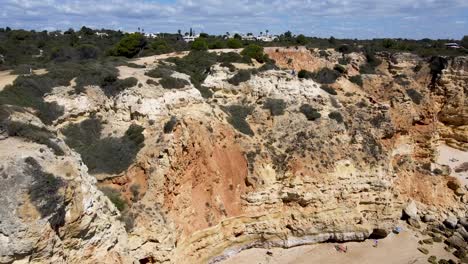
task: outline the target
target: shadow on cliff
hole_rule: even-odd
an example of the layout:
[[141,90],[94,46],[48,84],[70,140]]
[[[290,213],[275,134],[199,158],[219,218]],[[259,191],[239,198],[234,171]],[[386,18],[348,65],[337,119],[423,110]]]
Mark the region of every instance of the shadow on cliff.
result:
[[65,221],[65,210],[66,204],[64,196],[59,191],[61,188],[66,187],[66,183],[59,178],[49,173],[43,171],[40,164],[32,157],[29,157],[25,159],[27,166],[24,171],[24,174],[32,177],[32,183],[28,191],[31,202],[40,213],[42,218],[49,218],[48,220],[52,228],[57,231],[58,228],[64,225]]

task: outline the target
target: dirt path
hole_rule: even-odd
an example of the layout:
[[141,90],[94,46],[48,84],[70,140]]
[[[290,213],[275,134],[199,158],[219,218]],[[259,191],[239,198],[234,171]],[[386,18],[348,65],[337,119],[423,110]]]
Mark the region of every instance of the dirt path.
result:
[[424,245],[425,248],[429,249],[430,253],[426,255],[418,251],[418,242],[423,237],[410,230],[406,229],[398,235],[392,233],[385,239],[379,240],[377,248],[373,247],[373,240],[369,240],[362,242],[354,242],[342,243],[348,247],[348,252],[344,253],[336,251],[333,243],[327,243],[303,246],[287,249],[276,248],[270,249],[252,249],[246,250],[233,257],[222,262],[224,264],[249,264],[253,263],[258,264],[284,264],[288,263],[293,264],[324,264],[328,263],[332,264],[376,264],[413,263],[428,263],[427,258],[432,255],[437,256],[437,259],[443,258],[447,259],[451,258],[455,260],[452,254],[444,250],[444,243],[435,243],[432,245]]
[[19,75],[11,75],[10,72],[12,71],[0,71],[0,91],[3,90],[4,87],[10,84],[12,84],[17,77]]

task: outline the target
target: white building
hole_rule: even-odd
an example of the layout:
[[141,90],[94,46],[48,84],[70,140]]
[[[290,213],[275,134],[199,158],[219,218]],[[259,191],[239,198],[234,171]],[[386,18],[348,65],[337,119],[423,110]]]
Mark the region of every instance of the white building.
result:
[[192,42],[200,36],[199,34],[195,35],[190,36],[190,35],[183,36],[183,40],[186,42]]
[[459,49],[461,48],[459,44],[455,43],[445,43],[445,46],[446,48]]
[[257,40],[265,42],[271,42],[278,39],[278,36],[270,35],[268,35],[264,34],[266,35],[261,35],[257,37]]
[[258,39],[253,35],[248,34],[246,35],[241,35],[242,39],[243,40],[254,41]]
[[109,35],[105,32],[96,32],[96,35],[102,38],[102,37],[106,37]]
[[156,38],[157,37],[157,33],[144,33],[145,36],[149,38]]

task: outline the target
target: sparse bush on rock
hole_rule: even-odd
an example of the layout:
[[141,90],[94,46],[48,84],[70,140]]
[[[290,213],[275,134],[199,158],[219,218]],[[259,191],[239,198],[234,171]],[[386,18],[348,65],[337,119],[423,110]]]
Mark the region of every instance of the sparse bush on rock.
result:
[[247,116],[251,114],[254,108],[252,106],[238,105],[228,105],[230,106],[225,106],[221,108],[224,111],[229,114],[228,121],[236,130],[237,130],[242,133],[253,137],[254,133],[245,119],[246,119]]
[[189,85],[189,82],[183,79],[171,77],[170,76],[168,77],[163,77],[159,82],[162,86],[163,88],[168,89],[178,89],[183,88],[187,85]]
[[174,128],[177,124],[178,121],[176,117],[175,116],[171,116],[170,120],[166,122],[163,129],[165,134],[167,134],[172,133],[172,132]]
[[174,71],[168,67],[160,66],[159,67],[152,69],[149,71],[145,72],[145,76],[146,75],[153,78],[159,78],[170,77],[173,73]]
[[127,207],[127,202],[122,198],[121,193],[117,190],[113,188],[109,187],[101,187],[100,190],[104,193],[120,212],[126,209]]
[[229,79],[228,80],[229,83],[237,86],[241,83],[250,80],[252,73],[251,75],[251,70],[240,69],[235,75]]
[[272,116],[279,116],[284,114],[284,111],[286,107],[286,103],[283,99],[279,99],[267,98],[263,106],[264,109],[268,109],[270,112]]
[[423,101],[423,96],[416,90],[414,89],[410,89],[406,90],[406,92],[407,94],[413,102],[418,105],[421,104],[422,99]]
[[336,121],[340,124],[344,121],[342,116],[341,113],[335,111],[330,113],[329,113],[328,117],[331,119],[332,119]]
[[350,80],[351,82],[356,84],[362,87],[363,83],[362,76],[360,75],[354,75],[356,76],[352,76],[349,78],[349,82]]
[[337,95],[337,93],[335,89],[327,85],[321,85],[320,88],[328,93],[332,95]]
[[258,62],[262,63],[268,60],[268,55],[265,54],[264,51],[263,47],[254,44],[250,44],[250,45],[243,49],[241,53],[241,55],[247,56],[258,61]]
[[321,117],[321,115],[318,111],[318,110],[312,107],[311,105],[307,104],[302,104],[299,110],[304,114],[309,121],[313,121]]

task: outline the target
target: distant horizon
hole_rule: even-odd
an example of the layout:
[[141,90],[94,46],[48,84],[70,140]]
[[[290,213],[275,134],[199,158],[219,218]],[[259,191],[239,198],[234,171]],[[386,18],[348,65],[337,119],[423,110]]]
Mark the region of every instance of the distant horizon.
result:
[[150,33],[176,33],[179,28],[184,33],[191,27],[197,32],[221,35],[226,32],[237,33],[251,32],[256,35],[268,29],[272,34],[281,34],[289,30],[295,34],[302,34],[313,37],[326,38],[333,36],[340,39],[368,39],[395,38],[419,40],[424,38],[435,39],[451,39],[458,40],[468,33],[468,0],[396,0],[392,1],[376,0],[293,0],[287,1],[273,0],[269,1],[263,0],[256,1],[242,0],[236,1],[214,0],[127,0],[104,1],[52,0],[47,1],[33,0],[22,1],[18,0],[0,0],[3,9],[0,13],[0,27],[8,26],[14,29],[20,29],[42,31],[66,30],[70,28],[79,29],[83,25],[95,29],[108,29],[135,32],[139,27]]
[[[131,33],[154,34],[178,34],[177,30],[174,32],[159,32],[145,31],[139,32],[138,29],[134,31],[126,31],[121,29],[103,28],[95,28],[85,25],[74,28],[72,27],[64,29],[56,29],[52,30],[42,29],[38,29],[30,28],[32,29],[22,28],[14,28],[8,25],[2,26],[0,24],[0,28],[4,28],[8,27],[12,30],[22,30],[40,32],[44,31],[51,32],[57,31],[61,32],[65,32],[70,29],[72,29],[77,33],[83,26],[91,29],[96,31],[105,30],[121,31],[123,33]],[[294,36],[301,35],[301,34],[309,38],[313,38],[326,39],[333,37],[337,39],[348,40],[356,40],[360,41],[386,39],[392,39],[396,40],[400,39],[403,40],[416,41],[420,41],[424,39],[428,39],[433,41],[442,40],[449,40],[460,41],[464,35],[459,38],[440,38],[436,39],[432,38],[419,38],[421,39],[394,37],[396,38],[388,37],[359,38],[342,38],[336,37],[332,35],[327,37],[316,36],[292,32],[294,31],[289,30]],[[203,31],[199,32],[195,30],[195,34],[205,33],[211,36],[223,36],[228,32],[232,35],[238,34],[243,35],[251,33],[255,36],[259,36],[261,32],[241,32],[227,31],[222,34],[217,34],[209,32]],[[268,32],[268,35],[279,36],[283,34],[288,31],[277,33]],[[185,31],[181,30],[182,35],[189,32],[189,30]],[[266,34],[266,31],[261,33]]]

